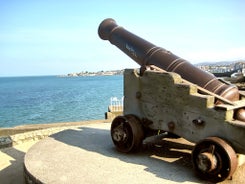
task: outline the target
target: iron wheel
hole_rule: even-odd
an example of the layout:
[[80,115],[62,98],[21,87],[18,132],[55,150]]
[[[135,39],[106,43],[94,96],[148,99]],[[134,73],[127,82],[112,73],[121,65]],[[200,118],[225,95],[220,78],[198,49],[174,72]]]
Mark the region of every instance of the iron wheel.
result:
[[208,180],[212,182],[220,182],[231,177],[237,167],[238,162],[237,161],[237,156],[235,152],[231,146],[223,140],[217,137],[209,137],[205,139],[196,144],[193,151],[192,152],[192,159],[194,168],[198,175],[203,179]]
[[139,119],[136,116],[132,115],[126,115],[124,116],[119,116],[114,119],[111,125],[111,136],[112,140],[118,151],[126,153],[137,151],[138,151],[142,144],[142,142],[144,138],[144,131]]

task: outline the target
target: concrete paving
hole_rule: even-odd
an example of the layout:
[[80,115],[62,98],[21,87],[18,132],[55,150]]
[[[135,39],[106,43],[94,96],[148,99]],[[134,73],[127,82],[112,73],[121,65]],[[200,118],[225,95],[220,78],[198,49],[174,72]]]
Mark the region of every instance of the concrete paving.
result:
[[[90,183],[94,184],[98,183],[102,184],[127,183],[133,183],[137,184],[152,183],[156,184],[161,183],[208,183],[201,180],[194,175],[192,168],[190,153],[193,145],[181,139],[170,139],[158,140],[158,142],[150,141],[144,145],[142,149],[139,153],[129,154],[124,154],[117,152],[110,138],[110,123],[98,123],[75,127],[71,127],[54,134],[40,141],[29,141],[19,145],[9,148],[0,149],[0,184],[20,183],[24,183],[23,174],[23,165],[25,165],[30,181],[36,179],[36,182],[45,183],[60,183]],[[233,179],[222,182],[222,184],[239,183],[243,183],[245,171],[244,165],[238,168],[233,177]]]
[[29,141],[22,144],[16,145],[17,146],[1,149],[0,150],[0,183],[3,184],[22,184],[24,183],[24,179],[23,166],[24,158],[25,154],[31,146],[32,146],[39,141]]
[[[79,127],[75,129],[69,129],[55,134],[35,144],[26,154],[24,163],[30,180],[34,180],[43,183],[61,184],[62,183],[98,183],[103,184],[126,183],[144,184],[152,183],[156,184],[169,183],[207,183],[206,181],[202,181],[196,177],[193,173],[190,154],[192,145],[182,139],[178,139],[173,142],[169,139],[165,140],[160,140],[152,144],[154,142],[147,142],[139,153],[129,154],[123,154],[116,151],[110,137],[110,124],[97,124]],[[238,179],[232,181],[238,183]]]

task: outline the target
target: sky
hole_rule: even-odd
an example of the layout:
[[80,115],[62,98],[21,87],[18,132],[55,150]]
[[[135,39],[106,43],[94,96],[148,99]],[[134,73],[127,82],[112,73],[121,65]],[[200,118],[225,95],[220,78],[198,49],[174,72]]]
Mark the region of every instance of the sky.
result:
[[0,76],[18,76],[61,75],[75,72],[88,71],[94,72],[104,70],[112,70],[128,68],[136,68],[140,67],[136,63],[114,46],[107,41],[101,40],[98,35],[98,26],[105,18],[113,18],[118,24],[126,29],[156,45],[164,48],[194,64],[199,62],[210,61],[216,62],[221,61],[245,60],[245,0],[239,0],[154,0],[150,1],[140,0],[92,0],[88,1],[78,0],[6,0],[8,1],[0,0]]

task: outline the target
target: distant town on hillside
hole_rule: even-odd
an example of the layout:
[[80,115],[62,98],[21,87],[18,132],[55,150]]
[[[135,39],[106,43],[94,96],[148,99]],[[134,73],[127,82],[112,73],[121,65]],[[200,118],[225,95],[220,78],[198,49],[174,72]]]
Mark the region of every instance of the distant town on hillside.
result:
[[[196,64],[194,65],[197,67],[203,70],[214,74],[218,77],[220,77],[230,75],[236,72],[244,73],[245,71],[245,60],[240,60],[236,61],[231,61],[211,62],[204,62]],[[66,75],[60,76],[63,77],[72,77],[91,76],[105,76],[118,75],[122,75],[124,70],[115,70],[105,71],[101,70],[103,71],[93,72],[85,71],[70,73]]]
[[195,65],[199,68],[205,71],[207,71],[214,74],[219,74],[221,75],[223,73],[231,73],[231,74],[235,72],[244,72],[245,66],[245,60],[240,60],[238,61],[232,61],[214,62],[205,62],[197,64]]
[[103,71],[93,72],[85,71],[70,73],[64,76],[70,77],[74,77],[87,76],[105,76],[118,75],[122,75],[124,70],[115,70],[105,71],[101,70]]

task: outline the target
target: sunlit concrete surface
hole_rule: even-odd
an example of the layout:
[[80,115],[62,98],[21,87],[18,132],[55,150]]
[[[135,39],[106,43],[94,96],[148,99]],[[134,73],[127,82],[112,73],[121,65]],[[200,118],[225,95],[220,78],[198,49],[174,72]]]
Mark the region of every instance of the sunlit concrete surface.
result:
[[[138,153],[129,154],[125,154],[117,152],[111,140],[110,133],[110,123],[98,123],[75,127],[71,127],[63,130],[39,141],[30,141],[8,148],[0,149],[0,184],[20,183],[24,183],[24,165],[25,165],[29,179],[38,181],[42,183],[108,183],[133,183],[137,184],[152,183],[156,184],[169,183],[208,183],[196,177],[193,171],[191,161],[191,151],[193,145],[182,139],[168,139],[153,141],[155,140],[147,141]],[[226,180],[221,184],[239,183],[243,183],[245,169],[244,165],[238,168],[234,175],[232,180]]]

